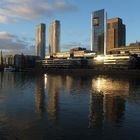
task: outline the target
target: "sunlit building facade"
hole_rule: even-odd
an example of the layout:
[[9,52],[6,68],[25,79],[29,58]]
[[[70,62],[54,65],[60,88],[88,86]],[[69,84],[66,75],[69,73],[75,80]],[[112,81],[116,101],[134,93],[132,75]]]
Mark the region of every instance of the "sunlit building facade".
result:
[[49,54],[52,55],[58,52],[60,52],[60,21],[56,20],[52,22],[49,27]]
[[9,65],[13,66],[15,63],[15,56],[13,55],[5,55],[3,58],[3,62],[5,66],[8,65]]
[[100,10],[99,10],[92,13],[91,24],[92,31],[91,38],[91,50],[97,52],[97,54],[106,54],[107,39],[106,24],[107,15],[104,9]]
[[37,26],[36,41],[36,55],[41,57],[41,59],[44,59],[45,58],[45,54],[46,42],[46,28],[45,24],[42,23]]
[[131,45],[126,46],[122,46],[118,48],[114,48],[107,51],[109,52],[106,53],[110,54],[114,54],[129,55],[134,55],[134,54],[138,55],[139,58],[140,56],[140,43],[138,42],[134,43],[129,44]]
[[107,32],[108,36],[107,41],[108,46],[107,49],[108,51],[114,48],[118,48],[122,46],[125,46],[126,42],[126,31],[125,26],[122,21],[122,19],[118,18],[112,18],[114,19],[109,19],[107,22]]

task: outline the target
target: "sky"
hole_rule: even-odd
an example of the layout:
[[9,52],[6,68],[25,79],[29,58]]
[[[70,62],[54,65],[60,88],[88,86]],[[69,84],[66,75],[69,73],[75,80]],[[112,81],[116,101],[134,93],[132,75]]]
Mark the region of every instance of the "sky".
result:
[[21,53],[35,55],[35,50],[36,40],[35,42],[36,34],[36,26],[41,23],[46,23],[46,54],[48,53],[49,35],[48,31],[49,25],[53,20],[60,20],[61,24],[61,51],[66,51],[72,48],[77,47],[82,47],[90,49],[91,23],[90,18],[91,20],[91,13],[97,10],[105,9],[107,13],[108,19],[118,17],[123,19],[123,22],[126,26],[126,45],[133,42],[140,41],[140,27],[139,29],[140,23],[140,0],[0,0],[0,50],[7,54],[12,54]]

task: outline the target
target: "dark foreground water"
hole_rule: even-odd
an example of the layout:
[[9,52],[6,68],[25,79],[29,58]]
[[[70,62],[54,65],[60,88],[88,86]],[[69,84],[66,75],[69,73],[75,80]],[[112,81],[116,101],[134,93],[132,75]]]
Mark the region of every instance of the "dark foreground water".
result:
[[53,75],[45,74],[39,75],[20,73],[0,73],[0,140],[101,140],[139,140],[140,138],[140,79],[136,78],[131,78],[123,76],[123,78],[119,77],[99,76],[87,76]]

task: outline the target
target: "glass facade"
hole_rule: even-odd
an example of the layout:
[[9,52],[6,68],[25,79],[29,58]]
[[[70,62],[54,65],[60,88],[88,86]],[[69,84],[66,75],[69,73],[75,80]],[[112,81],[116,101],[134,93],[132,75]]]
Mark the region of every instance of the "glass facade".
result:
[[91,46],[91,50],[97,52],[97,54],[103,54],[105,53],[106,43],[105,44],[106,40],[106,19],[105,10],[103,9],[98,11],[93,12],[92,17],[92,35]]

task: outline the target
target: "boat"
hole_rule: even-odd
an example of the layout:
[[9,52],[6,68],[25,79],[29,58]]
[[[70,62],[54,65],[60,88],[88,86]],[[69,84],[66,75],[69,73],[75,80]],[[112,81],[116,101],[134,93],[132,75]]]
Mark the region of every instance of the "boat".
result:
[[16,69],[14,67],[10,66],[9,67],[5,67],[4,70],[4,72],[14,72]]
[[0,72],[4,70],[4,68],[1,64],[0,67]]

